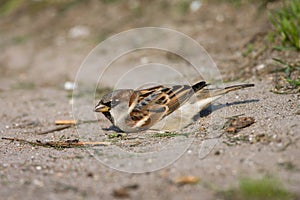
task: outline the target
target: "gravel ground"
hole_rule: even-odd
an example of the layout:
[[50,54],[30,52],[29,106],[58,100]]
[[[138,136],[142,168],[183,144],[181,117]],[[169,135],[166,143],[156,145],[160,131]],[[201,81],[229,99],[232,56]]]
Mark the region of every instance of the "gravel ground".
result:
[[[118,198],[137,199],[215,199],[224,197],[216,196],[219,192],[237,186],[241,177],[259,178],[269,175],[277,177],[289,191],[299,196],[300,176],[299,145],[300,93],[279,95],[269,91],[274,87],[274,75],[269,74],[238,77],[241,63],[248,62],[247,69],[257,67],[241,55],[242,49],[255,34],[265,31],[268,27],[267,14],[253,5],[247,5],[236,7],[229,4],[216,2],[204,3],[198,13],[175,14],[168,10],[166,18],[159,12],[152,20],[150,11],[143,10],[143,17],[138,18],[128,11],[127,3],[106,4],[90,0],[88,4],[79,5],[60,14],[49,8],[37,17],[24,13],[0,18],[0,46],[2,53],[0,57],[0,100],[1,111],[0,132],[2,137],[17,138],[29,141],[61,141],[78,139],[82,141],[108,141],[113,143],[107,146],[62,148],[35,145],[18,141],[0,140],[0,196],[4,199],[110,199]],[[224,80],[239,79],[237,82],[255,83],[255,87],[229,93],[205,111],[206,115],[191,126],[197,132],[194,134],[159,137],[152,132],[132,133],[125,136],[110,138],[116,132],[100,128],[108,128],[111,124],[102,116],[98,114],[99,122],[89,123],[46,134],[37,134],[56,127],[54,123],[56,119],[73,119],[71,92],[64,89],[64,83],[68,81],[74,82],[79,66],[91,49],[97,45],[99,38],[132,28],[143,26],[159,26],[172,28],[185,33],[203,45],[217,65]],[[229,133],[220,128],[229,117],[253,117],[255,122],[236,133]],[[130,152],[154,152],[151,158],[133,159],[133,154],[118,154],[113,147],[120,148]],[[88,33],[79,37],[72,36],[71,29],[79,25],[83,25],[88,28]],[[153,172],[139,173],[122,172],[112,168],[124,170],[146,169]],[[103,80],[108,87],[114,84],[113,76]],[[121,59],[120,64],[132,65],[132,60]],[[268,65],[270,60],[259,57],[258,62]],[[158,10],[158,4],[149,4],[149,10]],[[179,178],[193,177],[181,185]],[[94,105],[91,103],[86,106],[86,112],[90,112]],[[167,153],[159,151],[165,148],[172,151]],[[14,24],[8,23],[17,18]],[[276,6],[276,2],[269,5]]]

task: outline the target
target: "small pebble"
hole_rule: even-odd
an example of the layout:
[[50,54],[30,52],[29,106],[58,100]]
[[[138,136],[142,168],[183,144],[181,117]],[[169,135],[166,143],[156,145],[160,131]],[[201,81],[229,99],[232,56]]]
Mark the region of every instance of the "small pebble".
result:
[[146,64],[149,63],[149,59],[146,57],[142,57],[140,60],[140,61],[142,64]]
[[35,179],[33,180],[33,184],[37,186],[42,187],[44,186],[44,183],[42,181]]
[[221,150],[217,150],[214,154],[216,155],[220,155],[222,153]]
[[68,36],[73,39],[80,38],[85,38],[89,36],[90,34],[90,29],[86,26],[80,25],[79,25],[72,27],[69,31]]
[[76,83],[67,81],[67,82],[64,83],[64,89],[67,90],[72,90],[76,89]]

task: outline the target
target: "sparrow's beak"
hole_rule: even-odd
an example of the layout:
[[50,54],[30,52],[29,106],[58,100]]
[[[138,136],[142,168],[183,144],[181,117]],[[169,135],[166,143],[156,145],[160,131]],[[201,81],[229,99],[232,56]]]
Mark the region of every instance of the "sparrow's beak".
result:
[[102,104],[98,105],[97,105],[94,110],[96,112],[107,112],[111,109],[107,106]]

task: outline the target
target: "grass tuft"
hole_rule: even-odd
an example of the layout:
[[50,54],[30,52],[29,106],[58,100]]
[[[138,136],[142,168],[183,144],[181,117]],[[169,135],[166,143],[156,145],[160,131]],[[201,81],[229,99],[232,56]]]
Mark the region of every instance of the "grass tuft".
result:
[[[296,62],[289,62],[276,58],[274,58],[272,59],[283,66],[279,69],[275,71],[278,72],[280,72],[284,74],[285,75],[280,77],[285,80],[287,82],[290,89],[294,89],[299,92],[300,90],[300,63]],[[281,87],[277,87],[278,90]],[[278,83],[277,86],[280,86]]]
[[281,38],[282,44],[285,46],[290,46],[296,48],[299,52],[300,48],[300,1],[298,0],[292,0],[287,3],[287,1],[284,1],[284,7],[271,13],[270,18],[270,20],[273,25],[275,29],[275,31]]
[[164,132],[166,133],[155,133],[153,136],[153,137],[162,138],[166,137],[167,138],[180,136],[184,136],[188,137],[188,134],[180,133],[168,132]]
[[32,82],[19,82],[15,83],[11,85],[11,89],[14,89],[19,90],[17,89],[24,90],[32,90],[36,88],[36,85]]
[[184,1],[179,1],[176,6],[177,6],[177,9],[179,13],[184,15],[184,14],[188,13],[190,6],[191,1],[189,0],[182,0]]
[[259,200],[291,200],[295,199],[295,195],[287,191],[279,180],[273,177],[269,177],[267,176],[260,179],[258,179],[244,178],[240,180],[238,188],[232,189],[227,190],[220,193],[224,198],[224,199],[237,200],[254,200],[252,199]]

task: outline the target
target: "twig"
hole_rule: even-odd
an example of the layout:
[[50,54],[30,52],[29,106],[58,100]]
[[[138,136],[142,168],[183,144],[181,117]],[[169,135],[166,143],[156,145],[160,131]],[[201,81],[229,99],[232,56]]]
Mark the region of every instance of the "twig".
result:
[[75,125],[63,125],[65,126],[61,126],[47,130],[46,131],[38,132],[37,135],[42,135],[54,132],[63,130],[71,127]]
[[23,139],[17,138],[13,138],[3,137],[0,139],[7,140],[8,140],[12,142],[17,141],[17,142],[26,143],[33,145],[39,145],[35,142],[29,141]]
[[43,142],[38,140],[34,141],[30,141],[23,139],[18,138],[14,138],[2,137],[3,140],[17,141],[20,142],[25,143],[36,146],[50,147],[61,148],[83,147],[86,146],[106,146],[111,145],[111,142],[97,141],[79,141],[78,139],[62,141],[53,141]]
[[77,121],[75,120],[55,120],[55,124],[58,125],[73,125],[77,124]]
[[80,125],[81,124],[90,123],[94,123],[100,121],[98,120],[90,120],[82,121],[78,122],[74,120],[56,120],[55,123],[56,125],[60,125],[58,127],[47,130],[40,132],[35,133],[38,135],[43,135],[54,132],[63,130],[71,127]]
[[78,125],[88,123],[92,123],[99,122],[99,120],[87,120],[83,121],[71,120],[55,120],[55,124],[58,125]]

